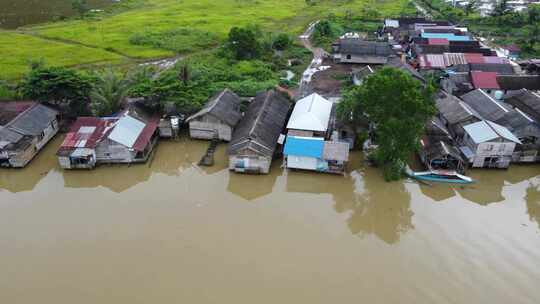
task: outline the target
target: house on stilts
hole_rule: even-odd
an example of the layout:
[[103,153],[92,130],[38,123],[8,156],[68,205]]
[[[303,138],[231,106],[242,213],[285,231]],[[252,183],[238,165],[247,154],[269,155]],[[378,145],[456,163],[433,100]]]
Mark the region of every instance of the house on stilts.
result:
[[277,150],[279,139],[289,113],[290,105],[288,98],[275,90],[271,90],[264,92],[260,92],[250,104],[244,116],[240,121],[233,133],[228,149],[229,163],[229,169],[239,173],[262,174],[268,174],[272,161]]

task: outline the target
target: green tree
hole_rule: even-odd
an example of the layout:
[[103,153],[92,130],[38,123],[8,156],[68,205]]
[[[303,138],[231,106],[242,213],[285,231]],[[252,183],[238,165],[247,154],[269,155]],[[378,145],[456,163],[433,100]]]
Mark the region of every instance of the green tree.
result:
[[76,116],[88,113],[88,108],[89,94],[92,87],[93,79],[87,75],[68,68],[58,67],[48,67],[41,65],[33,65],[29,73],[25,75],[18,86],[18,90],[21,96],[27,98],[50,103],[55,104],[63,108],[67,115]]
[[72,9],[78,13],[81,18],[85,16],[86,13],[90,10],[87,0],[73,0],[71,1]]
[[98,116],[103,116],[112,114],[117,111],[118,111],[128,95],[132,83],[128,76],[116,73],[110,68],[97,75],[97,80],[90,93],[90,109],[93,115]]
[[496,4],[492,13],[492,16],[499,17],[499,16],[503,16],[511,12],[511,10],[508,4],[508,0],[499,0]]
[[466,16],[468,16],[475,11],[478,5],[478,4],[476,0],[471,0],[465,5],[464,10]]
[[540,5],[538,4],[533,4],[535,5],[530,5],[527,10],[527,15],[528,23],[531,25],[540,22]]
[[232,51],[235,58],[239,60],[243,60],[254,59],[259,57],[261,53],[261,47],[260,43],[257,39],[257,31],[252,27],[247,27],[241,28],[237,27],[233,27],[230,31],[228,37],[228,46]]
[[273,40],[273,48],[279,50],[284,50],[288,48],[292,43],[293,42],[291,38],[288,34],[284,33],[279,33]]
[[354,122],[362,118],[364,112],[375,128],[376,141],[379,147],[374,155],[376,163],[384,169],[384,175],[387,180],[394,180],[399,179],[403,168],[409,156],[418,148],[419,140],[424,130],[425,123],[435,112],[433,97],[434,90],[432,85],[425,86],[403,71],[393,68],[383,68],[366,79],[362,86],[354,89],[346,96],[344,101],[338,106],[338,114],[340,118]]

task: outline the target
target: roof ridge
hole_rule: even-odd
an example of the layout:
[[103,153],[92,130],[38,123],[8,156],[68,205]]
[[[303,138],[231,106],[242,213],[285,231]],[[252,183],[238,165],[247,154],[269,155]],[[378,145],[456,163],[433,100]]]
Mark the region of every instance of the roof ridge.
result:
[[266,95],[263,102],[261,107],[258,113],[257,112],[257,117],[252,126],[251,129],[248,134],[248,137],[252,137],[251,136],[254,132],[256,127],[259,123],[261,117],[266,109],[266,106],[272,92],[273,91],[268,91],[264,93]]

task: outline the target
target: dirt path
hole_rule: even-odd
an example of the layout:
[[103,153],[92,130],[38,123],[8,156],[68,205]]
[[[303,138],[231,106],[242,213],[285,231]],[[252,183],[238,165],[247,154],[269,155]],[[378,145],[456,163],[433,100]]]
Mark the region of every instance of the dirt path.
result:
[[313,54],[313,60],[304,72],[298,89],[296,95],[297,99],[306,96],[310,93],[310,89],[309,84],[313,75],[321,66],[324,58],[330,55],[323,49],[318,47],[313,46],[310,39],[314,31],[315,27],[321,20],[316,21],[311,23],[303,34],[299,36],[301,42],[306,49],[310,50]]

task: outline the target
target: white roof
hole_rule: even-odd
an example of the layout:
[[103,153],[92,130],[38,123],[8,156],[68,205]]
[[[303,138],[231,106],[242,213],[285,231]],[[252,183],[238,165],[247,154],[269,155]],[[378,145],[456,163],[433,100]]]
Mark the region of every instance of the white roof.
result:
[[399,21],[397,20],[390,19],[386,19],[385,22],[385,26],[387,27],[391,27],[398,28],[399,26]]
[[327,131],[331,113],[333,103],[327,100],[318,94],[315,93],[297,101],[290,119],[287,125],[287,129],[291,129],[315,131]]
[[490,141],[501,137],[505,139],[516,143],[521,144],[520,140],[506,128],[497,124],[493,122],[484,120],[471,124],[464,126],[465,131],[466,131],[475,143],[482,143]]
[[115,126],[113,130],[108,137],[110,139],[114,141],[127,147],[132,148],[135,142],[145,127],[146,125],[142,122],[127,115],[119,119]]

